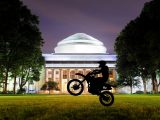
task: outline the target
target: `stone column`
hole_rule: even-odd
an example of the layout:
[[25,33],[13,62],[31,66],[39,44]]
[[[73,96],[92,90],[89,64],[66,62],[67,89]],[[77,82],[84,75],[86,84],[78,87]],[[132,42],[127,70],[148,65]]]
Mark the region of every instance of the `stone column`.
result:
[[70,69],[68,67],[67,72],[67,82],[69,82],[70,78]]
[[[87,81],[85,81],[84,84],[84,93],[86,94],[88,92],[87,89]],[[84,67],[83,72],[83,74],[86,75],[86,69]]]
[[59,80],[60,84],[60,93],[62,93],[62,69],[58,69],[60,70],[59,74],[60,72],[60,78],[59,76],[60,82]]
[[52,67],[52,81],[56,81],[54,79],[55,74],[54,76],[54,69]]
[[[78,71],[79,70],[75,68],[74,70],[76,74]],[[78,79],[78,77],[79,76],[75,75],[75,78]]]
[[48,81],[47,76],[47,69],[49,68],[45,68],[45,76],[44,74],[45,78],[45,82],[47,82]]

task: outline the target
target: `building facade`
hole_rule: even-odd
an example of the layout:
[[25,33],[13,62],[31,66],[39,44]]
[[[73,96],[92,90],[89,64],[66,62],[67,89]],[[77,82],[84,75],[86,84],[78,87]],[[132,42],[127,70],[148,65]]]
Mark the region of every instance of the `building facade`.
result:
[[[115,81],[116,79],[115,63],[116,59],[116,55],[111,55],[107,53],[107,49],[103,44],[102,42],[86,34],[82,33],[78,33],[71,36],[70,36],[63,40],[59,42],[55,48],[55,52],[50,54],[42,54],[45,58],[46,63],[44,68],[45,74],[43,77],[45,82],[49,81],[53,81],[58,83],[59,90],[55,90],[52,92],[57,93],[67,93],[67,84],[69,80],[77,78],[78,79],[83,79],[79,76],[75,75],[75,73],[78,73],[87,74],[88,72],[98,68],[98,61],[102,60],[106,61],[109,68],[109,79]],[[84,83],[85,88],[83,93],[87,93],[87,83]]]
[[[40,81],[31,83],[27,82],[25,86],[23,87],[26,89],[26,93],[47,93],[50,91],[42,91],[41,89],[44,83],[49,81],[53,81],[57,83],[58,83],[58,90],[54,90],[50,93],[57,94],[67,94],[67,82],[73,79],[83,79],[79,76],[76,76],[75,73],[81,73],[85,75],[86,74],[90,71],[95,70],[93,69],[98,69],[98,61],[102,60],[106,61],[109,68],[109,79],[112,81],[116,81],[117,77],[117,74],[115,69],[116,55],[108,54],[107,49],[102,42],[86,34],[82,33],[77,33],[73,35],[72,35],[57,43],[57,45],[54,49],[54,52],[49,54],[43,54],[43,55],[45,59],[45,65],[41,72]],[[117,90],[113,89],[112,92],[125,93],[130,93],[130,88],[128,87],[124,87],[122,88],[117,88]],[[13,91],[13,86],[14,82],[13,78],[9,77],[8,80],[9,80],[7,90],[9,91]],[[133,88],[133,93],[137,91],[143,91],[143,84],[141,78],[139,78],[141,82],[141,87],[137,88]],[[152,91],[152,89],[151,80],[147,80],[147,89],[148,91]],[[87,90],[87,83],[84,83],[85,88],[83,93],[88,93]],[[17,91],[19,88],[18,84],[19,79],[20,78],[17,78],[16,89]],[[2,87],[0,87],[0,91],[4,91]],[[100,74],[99,77],[101,76]]]

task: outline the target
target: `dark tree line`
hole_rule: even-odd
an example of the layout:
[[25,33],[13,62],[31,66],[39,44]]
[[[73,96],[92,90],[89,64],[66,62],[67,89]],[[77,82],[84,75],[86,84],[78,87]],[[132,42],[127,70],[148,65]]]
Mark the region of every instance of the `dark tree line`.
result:
[[[136,76],[141,76],[143,80],[144,90],[145,93],[146,91],[146,80],[151,77],[153,89],[153,93],[158,93],[158,88],[159,84],[156,76],[158,71],[160,70],[160,0],[152,0],[152,1],[145,3],[143,10],[137,18],[129,22],[119,35],[116,40],[115,46],[115,50],[118,56],[117,57],[117,68],[120,78],[124,80],[124,78],[131,76],[133,78]],[[127,70],[132,72],[126,73],[126,68]]]
[[22,1],[18,0],[1,0],[0,3],[0,81],[3,87],[3,92],[5,93],[7,92],[7,88],[8,78],[11,77],[14,79],[14,86],[13,90],[15,94],[16,78],[19,78],[19,85],[20,91],[26,83],[28,81],[33,80],[38,81],[41,68],[44,63],[44,58],[42,57],[41,48],[42,44],[43,46],[43,40],[41,36],[41,31],[40,33],[38,26],[39,22],[37,16],[32,14],[30,10],[26,7],[28,6],[23,5]]

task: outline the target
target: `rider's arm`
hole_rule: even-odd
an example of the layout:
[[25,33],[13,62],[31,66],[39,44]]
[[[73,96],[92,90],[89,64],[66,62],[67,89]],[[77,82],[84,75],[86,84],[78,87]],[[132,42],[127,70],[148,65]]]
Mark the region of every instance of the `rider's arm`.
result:
[[97,70],[93,70],[93,74],[100,74],[101,72],[101,70],[95,69]]

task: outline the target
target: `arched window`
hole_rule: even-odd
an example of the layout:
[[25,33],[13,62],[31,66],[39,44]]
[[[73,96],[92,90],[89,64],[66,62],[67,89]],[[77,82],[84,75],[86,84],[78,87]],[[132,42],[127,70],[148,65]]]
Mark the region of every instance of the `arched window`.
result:
[[71,70],[73,71],[70,71],[70,78],[73,79],[75,78],[75,70]]

